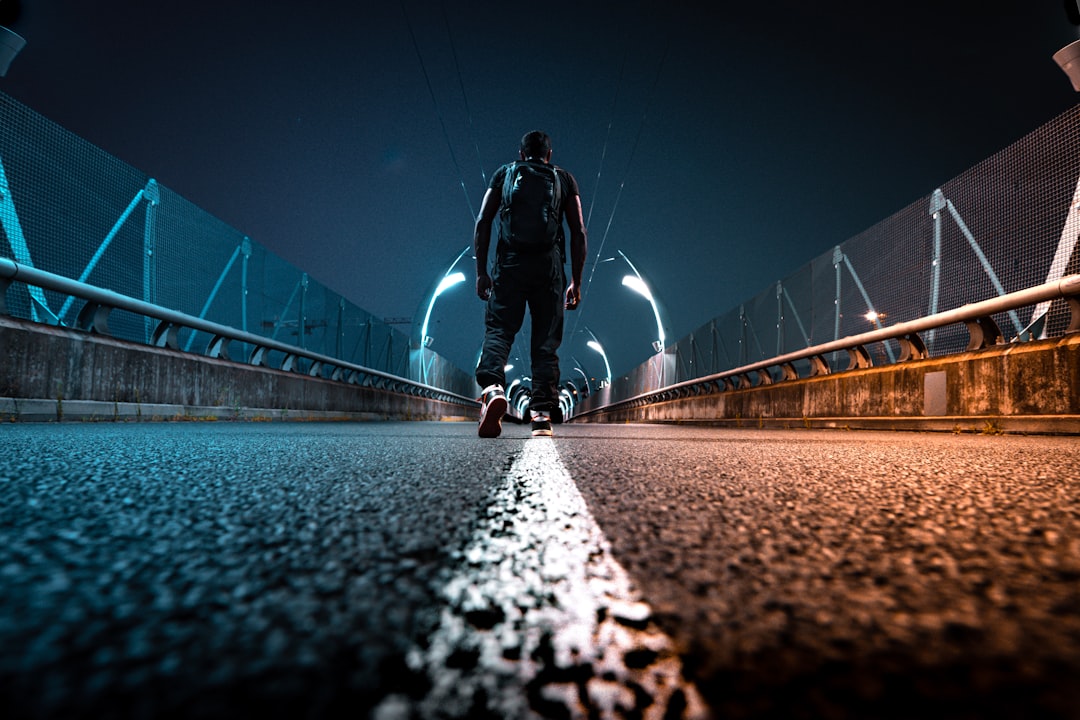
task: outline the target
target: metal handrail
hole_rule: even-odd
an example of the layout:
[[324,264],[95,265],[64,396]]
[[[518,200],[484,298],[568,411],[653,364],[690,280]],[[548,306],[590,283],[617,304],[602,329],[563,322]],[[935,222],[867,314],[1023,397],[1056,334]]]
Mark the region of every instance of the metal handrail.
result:
[[928,352],[918,333],[961,322],[967,326],[970,340],[965,351],[973,351],[1004,342],[1004,337],[991,315],[1042,302],[1064,298],[1070,307],[1070,323],[1065,333],[1080,332],[1080,274],[1065,276],[1058,280],[873,331],[843,338],[725,371],[667,386],[582,412],[582,416],[615,409],[638,407],[650,403],[724,391],[754,387],[751,376],[756,373],[759,386],[774,384],[771,368],[780,368],[780,381],[800,379],[793,363],[802,360],[810,360],[810,378],[832,373],[824,356],[832,352],[847,351],[849,358],[848,370],[871,367],[873,363],[865,347],[871,343],[898,340],[903,350],[898,362],[927,358]]
[[267,351],[281,351],[284,355],[280,369],[287,372],[296,372],[300,358],[312,361],[308,376],[321,378],[324,371],[328,371],[330,380],[421,396],[425,398],[478,407],[478,401],[449,391],[369,368],[200,318],[35,268],[23,266],[7,258],[0,258],[0,314],[6,314],[6,291],[13,281],[81,298],[87,301],[78,316],[75,328],[108,336],[108,315],[114,308],[158,320],[159,324],[153,334],[153,345],[183,352],[178,341],[180,329],[198,330],[210,334],[212,339],[206,351],[207,356],[229,360],[228,343],[234,341],[247,343],[254,346],[246,364],[267,368]]

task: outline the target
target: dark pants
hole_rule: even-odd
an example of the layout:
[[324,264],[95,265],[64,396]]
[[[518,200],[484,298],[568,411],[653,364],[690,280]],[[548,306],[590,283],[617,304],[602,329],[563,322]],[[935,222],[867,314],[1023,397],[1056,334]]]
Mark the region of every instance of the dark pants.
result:
[[549,253],[531,254],[504,253],[498,258],[492,274],[493,288],[487,304],[485,318],[486,330],[481,357],[476,372],[476,380],[482,388],[495,383],[505,386],[505,367],[516,335],[522,327],[526,305],[529,309],[531,322],[531,371],[532,381],[531,410],[551,412],[558,406],[559,363],[557,353],[563,336],[565,277],[561,253],[557,248]]

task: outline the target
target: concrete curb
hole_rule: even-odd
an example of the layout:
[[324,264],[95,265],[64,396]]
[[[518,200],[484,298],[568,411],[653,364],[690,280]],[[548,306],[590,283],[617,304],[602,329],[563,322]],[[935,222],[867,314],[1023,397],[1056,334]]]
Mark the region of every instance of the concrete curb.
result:
[[[394,420],[402,418],[378,412],[348,412],[271,408],[200,406],[158,403],[142,403],[0,397],[0,422],[155,422],[188,421],[311,422],[345,421],[362,422]],[[410,418],[419,420],[464,421],[474,422],[475,418],[463,416],[442,415],[437,416]]]

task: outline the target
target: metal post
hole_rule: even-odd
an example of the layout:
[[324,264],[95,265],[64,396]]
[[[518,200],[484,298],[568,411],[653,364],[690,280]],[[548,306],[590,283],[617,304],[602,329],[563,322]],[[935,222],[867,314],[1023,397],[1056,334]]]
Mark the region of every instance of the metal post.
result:
[[788,303],[788,306],[791,310],[795,318],[798,327],[807,347],[810,346],[811,341],[799,314],[796,306],[786,288],[783,289],[783,294]]
[[[846,254],[842,254],[844,264],[848,269],[858,290],[862,296],[868,311],[873,317],[873,321],[878,330],[883,327],[878,314],[853,265],[850,261]],[[895,356],[887,340],[883,344],[890,361],[890,363],[895,363]]]
[[744,303],[739,308],[740,326],[739,353],[739,365],[747,364],[748,360],[748,355],[746,347],[747,343],[746,330],[747,321]]
[[[943,192],[937,188],[932,195],[930,210],[933,221],[933,254],[931,264],[931,278],[930,301],[928,314],[932,315],[937,313],[938,309],[940,289],[940,277],[942,266],[941,248],[942,236],[942,224],[941,211],[946,208]],[[935,333],[933,328],[927,335],[927,347],[932,349]]]
[[343,298],[339,298],[337,330],[336,353],[336,357],[343,359],[344,323],[345,302]]
[[[1000,297],[1006,294],[1003,286],[975,238],[950,200],[945,200],[948,209],[975,253],[988,277]],[[1024,329],[1016,310],[1009,310],[1008,314],[1013,322],[1018,335],[1023,333]]]
[[[159,188],[155,180],[150,179],[144,189],[143,194],[148,202],[145,213],[144,228],[143,287],[143,301],[153,304],[157,304],[156,291],[156,261],[154,254],[156,247],[156,207],[160,200]],[[154,330],[152,319],[147,317],[144,321],[145,341],[149,342]]]
[[[2,162],[0,162],[0,224],[3,228],[16,262],[30,268],[34,267],[26,240],[22,230]],[[34,322],[39,322],[38,307],[47,315],[51,324],[60,324],[60,318],[51,312],[46,298],[41,288],[30,286],[27,289],[31,301],[29,307],[31,318]]]
[[[200,319],[204,319],[222,284],[241,252],[242,245],[238,245],[235,249],[225,267],[216,282],[205,302],[198,316]],[[189,337],[184,349],[189,352],[195,336],[193,332]]]
[[835,273],[835,288],[834,311],[835,315],[834,332],[834,341],[840,338],[841,302],[842,276],[840,264],[843,260],[844,256],[840,246],[835,246],[833,256],[833,261]]
[[[1047,283],[1058,280],[1065,274],[1069,261],[1072,257],[1080,235],[1080,180],[1078,180],[1061,233],[1057,247],[1046,278]],[[1038,304],[1032,311],[1031,318],[1027,327],[1028,332],[1026,337],[1022,335],[1020,339],[1028,339],[1033,334],[1040,339],[1046,339],[1047,333],[1045,320],[1051,304],[1048,300]]]
[[247,302],[249,289],[248,286],[248,268],[250,257],[252,253],[252,245],[250,239],[245,236],[241,244],[242,259],[241,282],[241,308],[242,312],[241,316],[242,328],[246,333],[247,330]]
[[301,280],[301,292],[299,306],[298,347],[306,349],[304,336],[306,331],[305,303],[309,282],[309,278],[307,273],[303,273]]
[[783,289],[782,281],[777,281],[776,286],[777,319],[776,326],[777,331],[776,346],[776,356],[782,355],[783,347],[784,320],[783,311],[783,305],[782,301]]
[[[103,255],[139,202],[147,197],[147,191],[153,183],[156,194],[156,183],[151,179],[145,188],[137,192],[129,204],[99,246],[78,279],[81,284],[85,282]],[[69,296],[58,314],[58,318],[62,319],[70,308],[74,301],[74,297]]]

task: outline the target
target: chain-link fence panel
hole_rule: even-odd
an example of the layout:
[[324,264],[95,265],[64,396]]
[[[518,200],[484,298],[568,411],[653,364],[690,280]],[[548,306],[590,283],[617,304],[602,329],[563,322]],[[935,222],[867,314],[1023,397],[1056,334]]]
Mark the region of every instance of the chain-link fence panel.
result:
[[[410,338],[351,303],[252,240],[148,177],[0,92],[0,255],[27,267],[33,267],[246,332],[257,334],[310,351],[406,378],[410,375]],[[15,316],[56,325],[73,326],[82,304],[77,298],[15,283],[7,292],[7,311]],[[472,376],[428,350],[429,377],[444,389],[467,397],[476,391]],[[154,331],[151,320],[118,310],[109,317],[109,332],[117,338],[146,343]],[[183,330],[179,339],[181,349],[203,353],[214,338],[202,332]],[[228,348],[231,358],[243,361],[254,348],[237,342]]]

